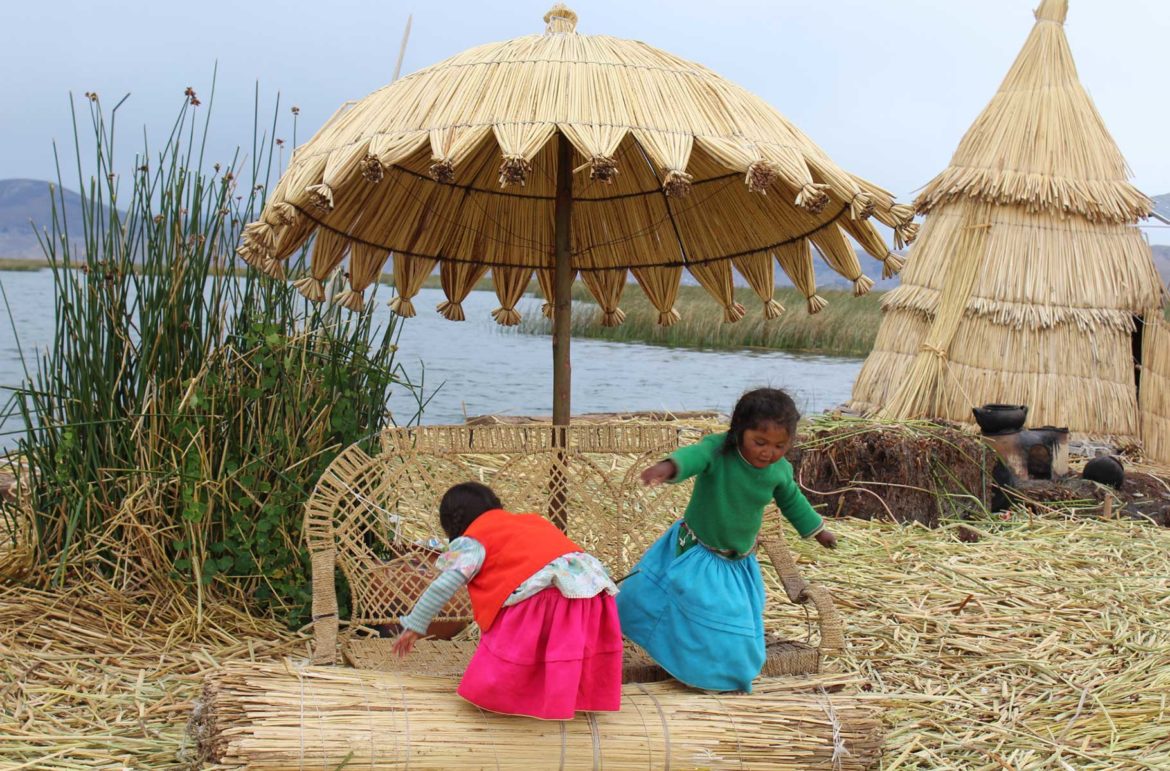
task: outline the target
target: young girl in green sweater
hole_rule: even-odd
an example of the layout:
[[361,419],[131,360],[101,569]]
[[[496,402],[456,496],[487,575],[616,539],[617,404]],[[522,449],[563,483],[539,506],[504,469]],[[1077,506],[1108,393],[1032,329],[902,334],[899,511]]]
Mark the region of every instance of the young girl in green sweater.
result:
[[682,520],[675,523],[649,549],[624,583],[617,599],[623,634],[646,650],[669,674],[688,685],[707,690],[748,692],[766,660],[763,623],[764,589],[755,552],[765,506],[773,500],[802,537],[813,537],[825,548],[835,548],[836,539],[798,488],[791,465],[784,457],[792,445],[800,415],[791,397],[780,389],[762,388],[746,392],[735,405],[728,432],[709,436],[642,471],[643,484],[678,483],[695,476],[694,489]]

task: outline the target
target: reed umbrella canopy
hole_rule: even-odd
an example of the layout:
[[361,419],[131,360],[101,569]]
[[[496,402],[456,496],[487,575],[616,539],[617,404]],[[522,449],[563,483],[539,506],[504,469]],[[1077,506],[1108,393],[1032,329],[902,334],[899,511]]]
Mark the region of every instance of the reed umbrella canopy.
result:
[[576,14],[559,5],[546,14],[546,33],[477,47],[394,82],[339,112],[296,153],[259,219],[247,227],[240,256],[273,273],[316,232],[311,274],[296,283],[311,299],[324,299],[323,281],[349,256],[350,289],[337,300],[355,308],[391,252],[398,292],[394,310],[409,317],[420,282],[439,264],[448,301],[441,310],[450,319],[461,319],[460,303],[472,284],[490,270],[502,305],[495,317],[502,324],[517,323],[516,300],[535,271],[549,295],[555,260],[555,207],[559,134],[569,142],[573,200],[571,265],[597,297],[609,324],[621,320],[618,302],[630,269],[661,313],[662,324],[674,322],[673,293],[684,267],[723,304],[729,321],[742,315],[731,297],[731,267],[739,268],[773,316],[771,259],[776,258],[816,311],[821,305],[811,271],[810,241],[832,266],[864,290],[869,284],[846,237],[852,236],[892,274],[902,266],[866,217],[872,214],[908,241],[914,233],[910,207],[896,205],[886,191],[841,169],[821,149],[765,102],[700,66],[636,41],[576,34]]
[[1035,25],[1000,88],[960,142],[949,167],[927,185],[915,204],[926,217],[921,237],[911,250],[901,285],[883,297],[883,319],[874,348],[855,383],[852,406],[891,418],[934,417],[971,422],[971,407],[994,401],[1029,405],[1032,424],[1066,426],[1076,434],[1112,439],[1136,439],[1139,431],[1134,353],[1143,318],[1159,313],[1165,294],[1148,245],[1135,223],[1150,214],[1152,202],[1128,181],[1129,171],[1121,153],[1080,81],[1064,29],[1068,0],[1043,0],[1035,12]]

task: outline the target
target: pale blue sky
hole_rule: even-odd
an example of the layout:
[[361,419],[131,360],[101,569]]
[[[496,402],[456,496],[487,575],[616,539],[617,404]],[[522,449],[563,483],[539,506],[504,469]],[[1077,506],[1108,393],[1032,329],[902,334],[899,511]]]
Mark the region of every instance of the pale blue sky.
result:
[[[202,1],[193,3],[85,0],[3,0],[0,23],[0,177],[52,177],[50,140],[69,138],[68,92],[98,91],[106,105],[132,93],[118,120],[126,134],[161,134],[169,124],[188,84],[206,98],[214,62],[220,63],[211,154],[224,157],[235,144],[250,140],[253,87],[258,80],[268,115],[277,91],[284,106],[300,106],[300,139],[307,138],[344,100],[360,98],[390,80],[407,14],[415,16],[403,72],[413,71],[477,44],[542,31],[541,17],[553,0],[498,2],[363,0]],[[800,0],[696,2],[692,0],[579,0],[569,3],[580,15],[579,31],[636,38],[704,64],[762,96],[790,118],[845,167],[885,186],[905,201],[945,165],[962,134],[993,93],[1032,26],[1032,0]],[[1082,78],[1134,172],[1134,183],[1151,195],[1170,191],[1168,79],[1170,4],[1167,0],[1071,0],[1067,30]],[[277,132],[291,141],[288,126]]]

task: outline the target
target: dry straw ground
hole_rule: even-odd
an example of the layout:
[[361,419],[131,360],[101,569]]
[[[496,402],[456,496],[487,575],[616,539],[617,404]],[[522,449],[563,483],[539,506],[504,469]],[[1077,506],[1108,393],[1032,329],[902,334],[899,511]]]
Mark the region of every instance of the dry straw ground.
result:
[[[1164,567],[1170,531],[1126,520],[1050,519],[983,525],[979,543],[960,542],[956,530],[846,520],[835,523],[843,544],[835,553],[797,544],[805,577],[832,588],[848,625],[849,652],[830,667],[869,678],[871,698],[884,704],[888,734],[883,769],[1163,769],[1170,766],[1170,582]],[[205,607],[200,617],[186,601],[153,593],[127,593],[92,580],[68,590],[38,591],[10,584],[0,588],[0,767],[51,769],[108,768],[172,768],[190,760],[185,728],[203,673],[230,660],[268,660],[304,656],[304,639],[221,606]],[[806,619],[790,606],[773,610],[798,639],[806,633]]]

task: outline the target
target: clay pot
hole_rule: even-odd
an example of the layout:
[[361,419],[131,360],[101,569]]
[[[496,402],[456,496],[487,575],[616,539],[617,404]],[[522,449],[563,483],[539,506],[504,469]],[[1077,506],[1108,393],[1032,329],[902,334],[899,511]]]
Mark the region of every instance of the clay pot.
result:
[[1019,430],[1024,424],[1027,417],[1028,409],[1026,405],[986,404],[982,407],[972,409],[973,416],[984,434],[996,434]]
[[1083,478],[1119,489],[1124,481],[1124,468],[1122,462],[1114,456],[1106,456],[1095,457],[1086,464],[1082,474]]

